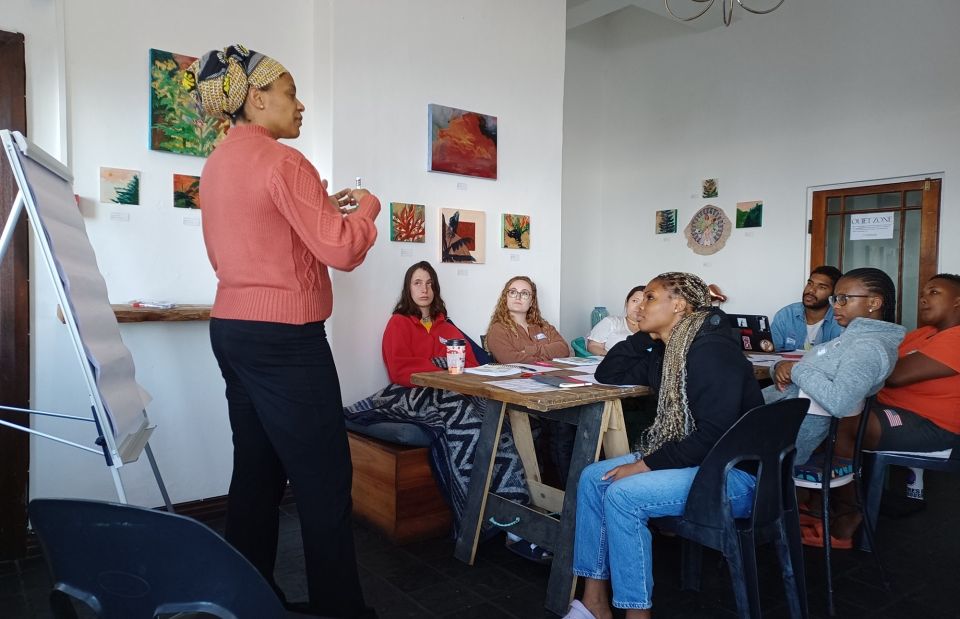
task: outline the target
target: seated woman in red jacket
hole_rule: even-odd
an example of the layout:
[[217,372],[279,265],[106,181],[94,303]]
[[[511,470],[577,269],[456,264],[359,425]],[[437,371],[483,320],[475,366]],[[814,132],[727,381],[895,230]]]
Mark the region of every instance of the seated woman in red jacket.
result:
[[[346,418],[363,426],[386,421],[416,424],[431,436],[431,464],[439,485],[454,511],[455,528],[458,532],[465,504],[473,457],[486,401],[446,390],[414,386],[409,378],[413,373],[439,371],[445,364],[447,339],[466,339],[463,333],[447,319],[436,270],[424,260],[407,269],[399,299],[383,334],[382,353],[391,384],[368,398],[345,409]],[[525,503],[529,500],[522,464],[509,430],[505,428],[501,438],[491,489],[502,496]],[[469,345],[466,349],[466,368],[479,365]]]

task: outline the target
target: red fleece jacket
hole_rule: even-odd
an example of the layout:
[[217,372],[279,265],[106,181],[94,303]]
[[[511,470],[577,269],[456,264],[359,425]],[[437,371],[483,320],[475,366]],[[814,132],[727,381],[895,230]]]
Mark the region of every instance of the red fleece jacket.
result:
[[[382,338],[382,353],[391,383],[409,387],[415,387],[410,381],[411,374],[420,372],[441,371],[431,362],[432,357],[446,357],[446,346],[439,339],[465,339],[463,333],[455,326],[446,320],[443,314],[436,315],[429,333],[421,322],[419,317],[393,314],[387,324]],[[469,343],[466,347],[466,367],[476,367],[478,363]]]

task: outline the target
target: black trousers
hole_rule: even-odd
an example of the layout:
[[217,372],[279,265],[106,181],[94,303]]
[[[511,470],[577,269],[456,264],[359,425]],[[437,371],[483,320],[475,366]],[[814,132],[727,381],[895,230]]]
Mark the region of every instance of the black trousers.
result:
[[236,320],[210,319],[211,344],[224,378],[234,447],[234,466],[229,491],[225,538],[258,569],[279,594],[273,575],[277,551],[280,503],[288,478],[292,486],[300,518],[311,612],[337,617],[362,616],[365,607],[358,577],[351,523],[351,496],[352,468],[343,415],[338,375],[322,322],[298,325]]

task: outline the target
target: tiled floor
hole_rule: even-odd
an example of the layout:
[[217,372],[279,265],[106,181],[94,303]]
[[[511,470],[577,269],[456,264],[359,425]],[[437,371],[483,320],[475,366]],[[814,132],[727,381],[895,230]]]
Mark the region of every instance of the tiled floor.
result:
[[[506,551],[499,537],[481,546],[475,566],[470,567],[452,558],[453,541],[439,540],[395,548],[372,530],[359,524],[355,528],[361,576],[368,603],[377,608],[381,619],[452,617],[459,619],[538,618],[555,617],[543,609],[548,569],[525,561]],[[883,517],[879,530],[885,564],[891,575],[892,589],[888,594],[880,587],[871,556],[853,551],[836,551],[834,558],[837,617],[936,619],[960,617],[956,594],[957,576],[960,571],[960,536],[955,528],[960,507],[960,478],[927,472],[927,510],[904,518]],[[657,536],[655,544],[655,616],[659,618],[735,618],[728,577],[718,554],[705,555],[702,593],[679,591],[679,546],[676,540]],[[45,601],[51,582],[41,558],[0,564],[0,617],[7,619],[51,616]],[[278,579],[292,600],[305,597],[298,523],[295,513],[284,513]],[[760,555],[764,617],[786,617],[777,565],[772,553],[762,548]],[[825,617],[822,551],[807,548],[806,571],[812,617]]]

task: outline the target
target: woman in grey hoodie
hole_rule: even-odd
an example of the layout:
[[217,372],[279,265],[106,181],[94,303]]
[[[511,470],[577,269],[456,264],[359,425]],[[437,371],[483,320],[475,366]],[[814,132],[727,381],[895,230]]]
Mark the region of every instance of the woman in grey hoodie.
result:
[[894,323],[896,313],[896,297],[894,284],[887,274],[877,268],[861,268],[849,271],[838,281],[830,301],[834,308],[834,318],[845,330],[838,338],[812,348],[797,362],[782,361],[774,367],[774,384],[764,390],[765,402],[770,402],[792,397],[808,397],[812,406],[798,432],[796,463],[805,463],[813,451],[827,435],[831,417],[846,417],[860,414],[865,398],[878,392],[896,364],[899,345],[907,329]]

